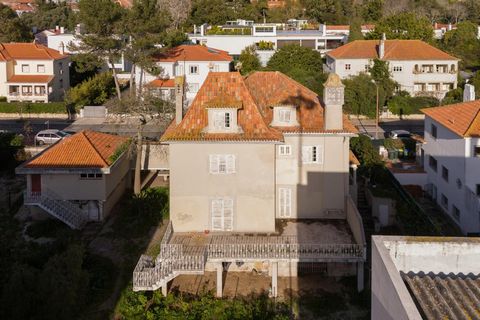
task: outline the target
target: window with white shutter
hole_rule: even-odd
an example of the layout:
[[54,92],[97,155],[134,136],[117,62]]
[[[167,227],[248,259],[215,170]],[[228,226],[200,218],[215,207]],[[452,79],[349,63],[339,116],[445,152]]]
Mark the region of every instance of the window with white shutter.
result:
[[323,163],[323,150],[321,146],[303,146],[302,149],[302,163],[306,164],[313,163]]
[[290,155],[292,154],[292,150],[291,145],[280,145],[279,148],[279,155],[284,156]]
[[225,197],[223,198],[218,198],[211,200],[211,206],[212,228],[213,231],[233,231],[234,210],[233,205],[233,199],[229,197]]
[[282,218],[287,218],[291,217],[291,201],[292,203],[291,193],[292,193],[290,188],[279,188],[279,216]]
[[212,174],[232,174],[236,172],[236,159],[235,155],[228,154],[222,155],[224,154],[217,154],[215,155],[209,155],[209,172]]

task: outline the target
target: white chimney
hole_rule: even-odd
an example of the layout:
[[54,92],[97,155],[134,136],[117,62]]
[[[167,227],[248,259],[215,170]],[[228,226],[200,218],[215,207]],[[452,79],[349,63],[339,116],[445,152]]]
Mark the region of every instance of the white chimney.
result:
[[447,29],[449,31],[453,30],[452,29],[452,25],[449,21]]
[[343,85],[339,76],[335,73],[330,73],[327,80],[324,84],[324,93],[323,97],[324,101],[324,130],[343,130],[343,113],[342,109],[344,102],[344,90],[345,86]]
[[65,28],[64,27],[60,27],[60,33],[63,34],[65,33]]
[[322,35],[326,35],[327,29],[327,28],[326,24],[320,24],[319,29],[322,34]]
[[383,59],[383,58],[385,54],[385,47],[386,35],[384,32],[382,35],[382,38],[378,47],[378,53],[379,59]]
[[182,121],[183,117],[183,111],[185,84],[185,77],[183,76],[179,76],[175,77],[175,121],[177,125]]
[[463,102],[475,101],[475,89],[474,85],[468,84],[469,83],[465,84],[463,96]]
[[59,31],[59,26],[57,24],[55,27],[55,31]]

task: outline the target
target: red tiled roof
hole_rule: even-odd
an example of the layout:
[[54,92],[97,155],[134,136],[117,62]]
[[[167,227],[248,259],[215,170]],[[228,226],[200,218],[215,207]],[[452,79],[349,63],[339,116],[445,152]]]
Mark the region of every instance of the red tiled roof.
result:
[[38,60],[53,60],[62,59],[68,57],[68,55],[63,55],[58,51],[39,44],[31,43],[0,43],[0,61],[5,61],[17,59],[22,59],[29,60],[27,59]]
[[9,78],[7,82],[10,83],[49,83],[54,77],[55,76],[47,75],[13,75],[13,76]]
[[[178,126],[173,121],[160,140],[165,141],[198,140],[215,140],[236,141],[241,140],[262,141],[283,141],[283,132],[289,132],[328,133],[324,129],[323,108],[316,94],[312,91],[279,72],[255,72],[244,79],[238,72],[217,72],[209,74],[182,121]],[[224,107],[238,108],[238,124],[244,132],[242,133],[209,134],[204,131],[208,124],[207,108],[217,107],[223,103]],[[270,127],[273,115],[272,106],[282,104],[293,105],[297,107],[297,118],[300,125],[292,127]],[[344,116],[344,129],[327,131],[333,133],[357,133],[356,129]]]
[[133,5],[133,0],[115,0],[116,4],[117,3],[124,8],[130,9]]
[[480,137],[480,100],[476,100],[474,101],[466,102],[444,106],[421,109],[424,114],[430,117],[458,135],[464,137]]
[[38,156],[25,165],[26,168],[104,168],[109,167],[112,163],[110,158],[120,146],[128,141],[127,137],[113,135],[91,131],[83,131],[63,139],[47,149]]
[[[178,125],[173,121],[160,140],[163,141],[202,140],[225,141],[241,141],[245,140],[256,141],[283,141],[283,136],[279,131],[269,127],[265,122],[241,75],[237,72],[210,72],[183,119]],[[204,129],[208,124],[207,104],[220,95],[226,95],[237,101],[242,101],[242,108],[238,110],[238,124],[242,129],[244,133],[205,133]]]
[[175,86],[175,79],[155,79],[147,84],[146,86],[149,87],[156,87],[163,88],[161,87],[170,88],[174,88]]
[[[297,118],[300,126],[277,128],[283,132],[326,132],[324,129],[324,110],[316,93],[307,88],[280,72],[256,72],[246,77],[245,82],[250,92],[254,98],[267,124],[271,124],[273,117],[273,112],[272,107],[276,105],[292,105],[297,106]],[[357,133],[356,129],[346,117],[344,117],[344,127],[342,132]]]
[[[434,47],[420,40],[385,40],[385,52],[383,60],[458,60],[458,59],[441,50]],[[379,58],[378,51],[379,40],[357,40],[344,45],[327,53],[327,55],[336,59],[372,59]]]
[[191,61],[232,61],[232,57],[226,51],[210,48],[200,45],[181,45],[170,49],[156,56],[156,61],[161,62]]

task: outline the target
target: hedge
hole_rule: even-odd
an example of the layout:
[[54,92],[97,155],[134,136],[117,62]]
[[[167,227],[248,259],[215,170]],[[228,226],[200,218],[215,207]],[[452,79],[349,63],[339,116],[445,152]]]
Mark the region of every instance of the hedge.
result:
[[64,102],[39,103],[28,103],[14,102],[10,103],[4,102],[0,102],[0,113],[26,113],[24,114],[33,113],[56,113],[60,114],[63,113],[67,113],[66,106]]

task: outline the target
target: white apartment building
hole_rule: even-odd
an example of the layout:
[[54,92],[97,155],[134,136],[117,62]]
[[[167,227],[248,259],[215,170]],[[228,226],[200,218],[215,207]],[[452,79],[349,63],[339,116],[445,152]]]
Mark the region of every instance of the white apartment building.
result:
[[150,74],[141,68],[136,68],[136,75],[135,79],[137,86],[144,85],[150,89],[156,91],[164,97],[169,98],[173,98],[174,92],[174,78],[184,76],[186,89],[186,101],[191,102],[204,82],[210,72],[230,72],[232,59],[227,52],[200,45],[181,45],[161,53],[155,58],[157,66],[161,68],[162,72],[158,77]]
[[465,234],[480,234],[480,104],[480,100],[476,100],[452,105],[423,109],[425,116],[425,143],[423,147],[424,159],[424,167],[427,174],[427,191],[438,204],[458,225]]
[[392,79],[398,83],[398,89],[409,92],[412,96],[421,95],[427,95],[442,99],[448,91],[457,87],[458,59],[420,40],[383,40],[362,40],[354,41],[327,53],[326,66],[328,71],[336,73],[343,79],[369,71],[375,59],[388,61]]
[[6,97],[8,102],[20,101],[27,102],[40,102],[61,101],[65,93],[70,87],[69,69],[70,57],[58,51],[33,43],[5,43],[0,45],[0,97]]
[[188,35],[189,39],[195,43],[224,50],[234,57],[238,57],[244,48],[253,45],[258,45],[262,42],[268,43],[272,47],[267,50],[263,50],[259,46],[257,52],[262,60],[268,61],[275,51],[274,50],[279,49],[286,45],[295,44],[317,50],[323,54],[344,44],[348,38],[344,28],[337,30],[330,28],[325,25],[321,25],[319,30],[303,30],[299,28],[289,30],[288,26],[283,24],[267,23],[261,23],[257,24],[247,21],[239,20],[236,25],[231,22],[223,26],[209,26],[207,23],[200,26],[194,26],[194,32]]

